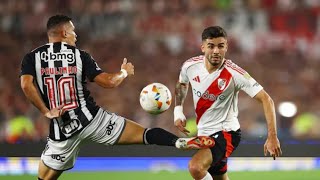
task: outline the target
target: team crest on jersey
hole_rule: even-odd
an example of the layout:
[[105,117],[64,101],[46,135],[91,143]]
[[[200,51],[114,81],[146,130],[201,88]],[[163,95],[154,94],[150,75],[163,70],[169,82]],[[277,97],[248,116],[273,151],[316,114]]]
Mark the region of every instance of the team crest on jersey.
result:
[[221,91],[222,90],[225,88],[227,80],[226,82],[226,79],[223,79],[219,78],[218,81],[218,87]]
[[80,121],[77,117],[75,118],[68,120],[70,121],[64,122],[64,123],[61,130],[64,134],[72,134],[74,132],[81,126]]

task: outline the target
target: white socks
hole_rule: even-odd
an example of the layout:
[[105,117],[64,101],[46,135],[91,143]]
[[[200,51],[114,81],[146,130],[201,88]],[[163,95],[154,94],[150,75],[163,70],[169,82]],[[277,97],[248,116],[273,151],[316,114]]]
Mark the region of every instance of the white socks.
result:
[[209,172],[205,173],[207,174],[200,180],[213,180],[213,178]]
[[206,176],[203,178],[201,179],[204,180],[213,180],[213,179],[209,172],[207,172]]

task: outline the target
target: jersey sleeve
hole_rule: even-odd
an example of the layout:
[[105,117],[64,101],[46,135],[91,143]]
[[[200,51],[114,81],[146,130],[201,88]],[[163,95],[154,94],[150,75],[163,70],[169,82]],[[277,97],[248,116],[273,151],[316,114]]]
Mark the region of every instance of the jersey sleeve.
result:
[[188,84],[189,83],[189,79],[187,75],[187,66],[184,64],[181,68],[179,77],[179,81],[180,83],[184,83]]
[[238,90],[242,90],[247,93],[250,97],[254,97],[257,93],[261,91],[263,88],[256,80],[249,75],[249,73],[242,69],[241,68],[241,72],[234,70],[233,77],[234,77],[235,85]]
[[36,59],[32,58],[30,54],[26,54],[28,55],[25,55],[21,63],[21,66],[20,77],[23,75],[31,75],[35,77],[36,76],[35,65],[35,60]]
[[87,78],[91,81],[93,81],[96,76],[103,72],[101,68],[98,65],[91,55],[85,52],[84,51],[83,56],[84,56],[83,61],[84,66],[83,67],[84,73]]

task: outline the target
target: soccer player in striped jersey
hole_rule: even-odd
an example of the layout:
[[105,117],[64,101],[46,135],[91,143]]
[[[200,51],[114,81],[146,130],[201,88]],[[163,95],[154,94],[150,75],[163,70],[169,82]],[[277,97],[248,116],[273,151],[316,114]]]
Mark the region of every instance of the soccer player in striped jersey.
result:
[[[171,146],[175,146],[175,142],[179,139],[177,136],[160,128],[147,129],[132,121],[120,116],[102,109],[101,107],[97,106],[86,87],[87,79],[96,83],[102,87],[107,88],[112,88],[116,87],[122,83],[126,77],[134,75],[134,66],[124,58],[121,69],[118,73],[109,73],[103,72],[91,55],[75,46],[77,36],[75,32],[75,28],[70,17],[63,15],[56,15],[49,18],[47,25],[47,32],[49,43],[37,48],[26,55],[23,59],[21,65],[21,88],[30,102],[40,110],[42,114],[50,120],[50,131],[46,146],[41,156],[41,160],[39,164],[38,179],[58,179],[62,172],[73,167],[81,145],[85,141],[89,140],[98,143],[106,145],[123,144],[153,144]],[[199,146],[204,147],[199,142]]]
[[218,26],[205,28],[202,34],[202,42],[201,49],[204,55],[194,57],[186,61],[182,66],[178,82],[176,86],[174,116],[175,126],[186,135],[189,131],[185,129],[186,123],[186,118],[183,112],[183,104],[188,90],[189,84],[191,84],[198,132],[198,137],[188,142],[188,144],[201,140],[201,137],[211,136],[214,140],[212,148],[198,150],[189,163],[189,171],[193,178],[197,180],[228,180],[227,171],[227,159],[239,144],[241,136],[240,125],[237,117],[238,113],[237,103],[238,99],[238,94],[240,90],[244,91],[251,97],[262,103],[266,120],[268,127],[268,136],[264,146],[264,155],[268,153],[275,158],[282,154],[279,141],[277,137],[276,118],[273,100],[265,91],[262,86],[258,83],[244,70],[231,61],[225,58],[228,47],[227,39],[227,35],[224,29]]

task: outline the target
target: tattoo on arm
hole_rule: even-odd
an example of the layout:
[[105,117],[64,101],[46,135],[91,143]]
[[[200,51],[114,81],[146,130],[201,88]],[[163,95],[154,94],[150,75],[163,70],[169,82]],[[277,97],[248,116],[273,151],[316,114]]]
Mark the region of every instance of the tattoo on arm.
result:
[[175,106],[182,105],[183,105],[185,99],[188,91],[188,86],[190,85],[183,83],[177,82],[175,90]]

